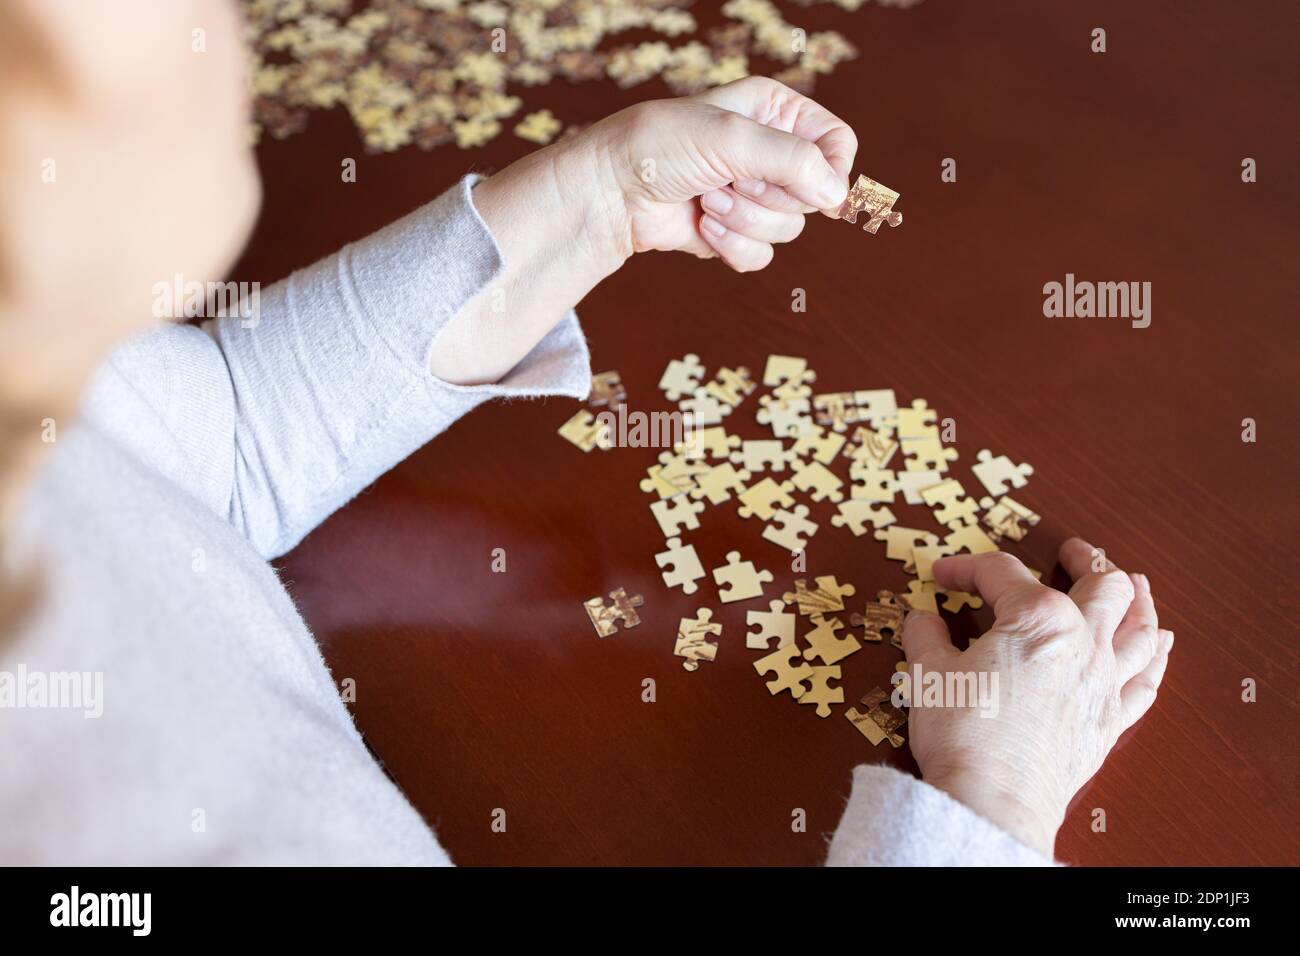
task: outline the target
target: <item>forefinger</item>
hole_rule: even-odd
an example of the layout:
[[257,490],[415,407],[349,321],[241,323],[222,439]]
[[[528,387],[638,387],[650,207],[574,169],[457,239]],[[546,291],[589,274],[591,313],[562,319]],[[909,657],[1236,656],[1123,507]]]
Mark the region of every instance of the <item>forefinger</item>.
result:
[[1021,594],[1027,589],[1043,588],[1020,560],[1005,552],[995,551],[976,555],[960,555],[941,558],[933,564],[933,575],[943,589],[977,593],[993,607],[995,615],[999,614],[998,606],[1010,596]]

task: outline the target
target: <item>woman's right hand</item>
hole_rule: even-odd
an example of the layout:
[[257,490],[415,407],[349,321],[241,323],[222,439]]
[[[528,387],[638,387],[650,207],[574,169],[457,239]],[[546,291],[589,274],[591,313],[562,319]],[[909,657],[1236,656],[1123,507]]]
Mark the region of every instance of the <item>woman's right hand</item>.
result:
[[1175,636],[1160,627],[1146,576],[1121,572],[1090,545],[1075,537],[1061,545],[1060,560],[1075,583],[1068,595],[1040,584],[1017,558],[1001,552],[943,558],[933,566],[940,587],[980,594],[994,609],[995,625],[965,653],[952,646],[946,625],[936,614],[910,612],[901,635],[910,671],[979,673],[998,674],[997,709],[973,707],[915,707],[924,683],[911,685],[910,743],[925,781],[943,790],[1046,856],[1052,856],[1056,834],[1072,796],[1095,774],[1121,734],[1134,724],[1154,702]]

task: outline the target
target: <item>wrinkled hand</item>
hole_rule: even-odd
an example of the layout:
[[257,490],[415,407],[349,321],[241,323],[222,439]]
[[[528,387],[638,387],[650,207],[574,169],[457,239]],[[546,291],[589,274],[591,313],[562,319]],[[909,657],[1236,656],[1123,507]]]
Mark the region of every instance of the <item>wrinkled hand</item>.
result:
[[[924,778],[1049,857],[1070,798],[1097,771],[1119,737],[1145,713],[1155,699],[1173,642],[1173,633],[1159,628],[1148,580],[1140,574],[1126,574],[1107,562],[1105,571],[1093,571],[1094,548],[1076,537],[1060,547],[1060,561],[1075,582],[1068,595],[1039,584],[1019,560],[1003,552],[949,557],[935,563],[934,574],[941,587],[978,593],[994,608],[995,625],[965,653],[955,649],[939,616],[912,611],[905,622],[902,639],[909,666],[935,672],[998,673],[997,716],[982,717],[976,708],[913,707],[909,714],[911,747]],[[922,688],[912,686],[913,701]]]
[[841,120],[810,99],[767,77],[750,77],[692,97],[641,103],[605,119],[584,133],[604,159],[603,179],[614,197],[609,205],[630,251],[681,250],[703,257],[717,256],[738,272],[761,269],[772,260],[773,244],[791,241],[802,232],[805,214],[819,209],[833,216],[845,198],[857,142],[852,130]]

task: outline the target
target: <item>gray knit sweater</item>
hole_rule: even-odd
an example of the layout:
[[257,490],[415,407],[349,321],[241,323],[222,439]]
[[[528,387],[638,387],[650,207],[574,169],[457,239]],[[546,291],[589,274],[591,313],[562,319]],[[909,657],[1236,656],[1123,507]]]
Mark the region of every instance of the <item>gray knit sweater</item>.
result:
[[[449,859],[432,830],[368,754],[311,635],[269,563],[385,471],[479,404],[496,396],[587,395],[590,381],[589,353],[572,312],[498,385],[458,388],[429,373],[428,354],[437,332],[500,270],[500,250],[472,205],[471,178],[393,225],[265,290],[255,328],[234,319],[154,330],[116,350],[91,385],[78,421],[61,435],[13,530],[8,560],[40,570],[41,592],[35,610],[0,648],[0,862],[78,865],[156,863],[447,864]],[[860,767],[828,857],[833,864],[1048,862],[939,791],[891,769]]]

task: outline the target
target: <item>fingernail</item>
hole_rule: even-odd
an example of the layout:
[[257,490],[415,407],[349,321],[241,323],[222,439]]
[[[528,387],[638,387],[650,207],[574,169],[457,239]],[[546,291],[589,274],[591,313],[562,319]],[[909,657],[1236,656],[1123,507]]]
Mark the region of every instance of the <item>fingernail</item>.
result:
[[710,216],[706,215],[701,218],[701,223],[704,229],[719,237],[725,235],[726,229],[722,223]]
[[1148,578],[1143,574],[1135,574],[1135,577],[1139,583],[1141,590],[1145,593],[1150,593],[1150,586]]
[[734,204],[732,199],[724,190],[713,190],[704,194],[701,201],[705,208],[720,215],[724,215],[730,211]]
[[743,194],[754,197],[760,196],[764,191],[767,184],[763,181],[748,179],[734,181],[734,187]]
[[1174,632],[1170,631],[1165,631],[1165,641],[1166,649],[1171,649],[1174,643],[1175,637]]
[[830,173],[823,183],[820,193],[822,201],[821,206],[826,209],[837,208],[842,204],[847,195],[847,182],[835,173]]

